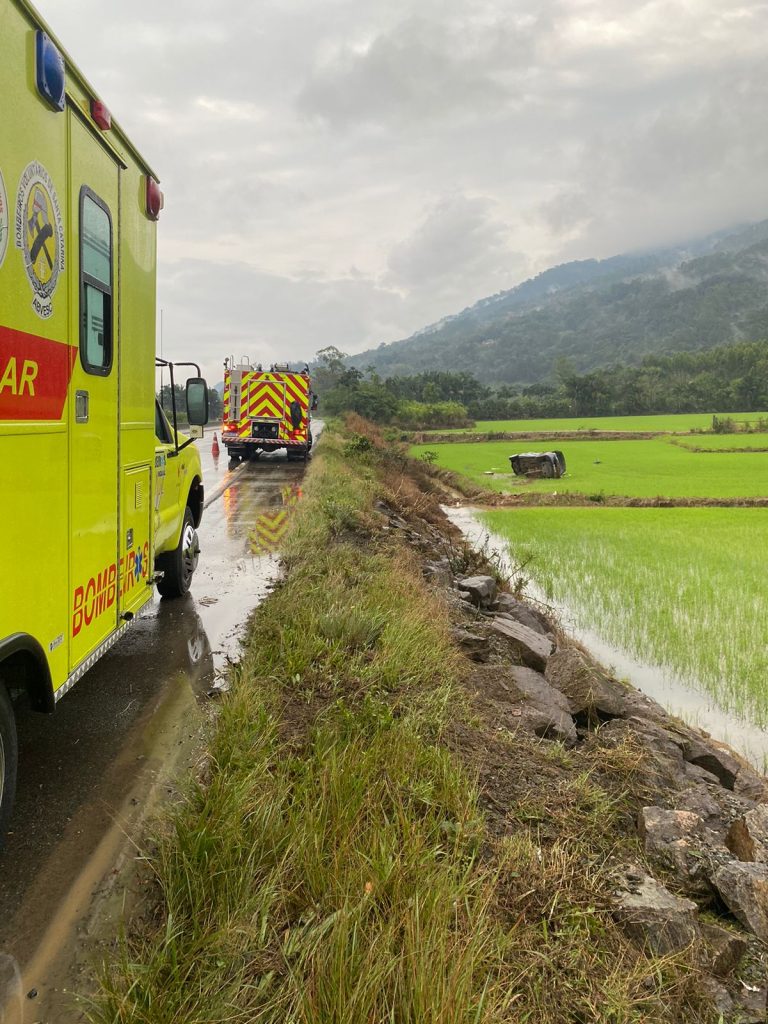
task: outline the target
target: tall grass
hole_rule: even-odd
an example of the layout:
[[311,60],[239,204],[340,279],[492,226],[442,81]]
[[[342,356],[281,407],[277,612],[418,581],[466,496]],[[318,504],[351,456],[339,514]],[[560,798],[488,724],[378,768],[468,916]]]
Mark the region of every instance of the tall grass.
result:
[[102,994],[90,1013],[92,1021],[153,1024],[231,1021],[448,1023],[494,1020],[509,997],[500,985],[502,933],[493,918],[491,873],[477,863],[483,832],[473,780],[436,740],[459,696],[456,686],[458,658],[449,639],[446,611],[419,579],[409,555],[396,546],[365,545],[374,490],[372,469],[360,460],[350,469],[327,442],[325,455],[315,463],[285,551],[290,576],[256,615],[247,648],[213,734],[207,768],[158,837],[154,865],[161,925],[122,945],[119,957],[105,968]]

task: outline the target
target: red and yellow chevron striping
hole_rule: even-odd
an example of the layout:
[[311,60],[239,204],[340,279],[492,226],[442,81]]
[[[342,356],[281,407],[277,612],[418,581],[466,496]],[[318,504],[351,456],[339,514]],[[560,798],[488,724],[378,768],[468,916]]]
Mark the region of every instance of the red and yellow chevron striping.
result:
[[[264,439],[306,444],[308,439],[310,391],[309,378],[304,374],[281,371],[246,371],[240,376],[236,391],[232,388],[230,372],[225,372],[224,417],[228,433],[235,433],[242,438],[259,438],[259,419],[280,420],[278,439],[273,438],[269,430],[264,430]],[[297,403],[302,416],[298,427],[294,427],[292,411]],[[239,407],[235,408],[237,401],[233,402],[233,390],[235,395],[239,395]]]

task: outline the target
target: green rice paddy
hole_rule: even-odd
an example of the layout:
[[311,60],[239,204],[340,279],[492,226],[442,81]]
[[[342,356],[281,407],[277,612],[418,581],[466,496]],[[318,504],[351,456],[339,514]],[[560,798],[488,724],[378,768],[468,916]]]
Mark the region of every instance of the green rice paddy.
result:
[[721,708],[741,714],[764,728],[768,723],[768,510],[693,508],[521,508],[483,513],[483,522],[508,541],[515,562],[527,560],[526,571],[552,601],[567,606],[578,627],[589,630],[644,664],[661,666],[690,683],[707,691]]
[[[664,437],[649,440],[589,441],[553,441],[549,444],[503,441],[476,443],[471,442],[413,446],[412,453],[418,458],[425,451],[434,451],[437,457],[436,464],[468,477],[477,484],[498,492],[578,494],[648,498],[665,497],[689,499],[755,497],[768,495],[768,454],[757,452],[722,452],[716,456],[690,451]],[[563,450],[567,464],[567,475],[557,480],[516,478],[510,469],[509,455],[526,450],[544,450],[549,446]],[[719,436],[707,434],[702,443],[719,442]],[[748,435],[757,447],[766,435]],[[731,442],[740,435],[725,435]],[[699,444],[698,439],[685,438],[693,444]]]
[[[713,413],[691,413],[647,416],[590,417],[552,419],[493,421],[478,421],[472,430],[480,432],[571,431],[583,430],[632,431],[642,432],[655,431],[687,432],[712,429]],[[726,416],[738,423],[751,423],[768,417],[767,413],[752,412],[742,413],[715,414],[722,418]]]
[[768,450],[768,433],[736,433],[735,434],[709,435],[693,435],[674,438],[674,443],[690,449],[695,449],[703,452],[710,451],[722,451],[730,449],[761,449]]
[[[477,422],[476,431],[675,431],[652,439],[597,440],[592,438],[537,441],[461,442],[415,446],[414,456],[433,451],[436,463],[496,492],[552,496],[555,504],[563,496],[563,507],[519,506],[482,513],[483,523],[508,543],[514,563],[525,563],[525,571],[550,600],[565,610],[576,627],[648,668],[676,678],[710,699],[692,697],[694,709],[710,702],[723,713],[733,713],[760,729],[768,729],[768,508],[671,507],[661,508],[600,507],[603,499],[667,499],[686,501],[768,497],[768,433],[711,434],[712,416],[694,415],[493,422]],[[518,451],[562,449],[568,466],[565,477],[554,480],[515,478],[508,457]],[[765,414],[731,414],[733,420],[755,422]],[[574,495],[584,495],[584,506],[573,507]]]

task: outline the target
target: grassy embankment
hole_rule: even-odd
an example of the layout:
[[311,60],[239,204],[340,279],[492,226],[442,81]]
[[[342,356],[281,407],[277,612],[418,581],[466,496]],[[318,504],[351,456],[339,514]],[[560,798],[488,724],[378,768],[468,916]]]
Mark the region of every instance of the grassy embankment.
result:
[[[706,1021],[711,1017],[695,1007],[695,974],[683,958],[649,959],[625,940],[608,913],[611,859],[640,856],[631,825],[638,797],[633,792],[633,748],[563,750],[559,744],[510,736],[473,720],[464,680],[468,667],[451,642],[446,605],[424,585],[417,559],[372,506],[381,494],[404,515],[430,514],[427,502],[385,453],[367,453],[325,434],[285,547],[287,579],[258,611],[212,734],[206,767],[162,826],[150,859],[156,902],[145,926],[133,929],[109,963],[90,1018],[102,1024],[204,1024],[255,1021],[271,1024],[449,1024],[512,1021],[552,1024],[568,1019],[615,1022]],[[495,806],[497,825],[491,830],[484,820],[474,774],[455,743],[445,743],[458,719],[478,758],[495,757],[494,778],[509,779],[508,807]]]

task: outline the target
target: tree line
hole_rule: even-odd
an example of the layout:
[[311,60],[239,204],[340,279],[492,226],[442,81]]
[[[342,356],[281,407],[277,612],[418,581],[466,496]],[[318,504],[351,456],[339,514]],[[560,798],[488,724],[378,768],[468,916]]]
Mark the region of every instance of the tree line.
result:
[[586,373],[577,373],[567,357],[557,360],[552,379],[532,385],[503,384],[495,388],[478,381],[472,373],[434,370],[406,376],[382,377],[371,367],[364,371],[348,364],[346,355],[331,345],[317,353],[313,387],[320,396],[322,410],[329,416],[352,410],[378,423],[392,423],[407,429],[462,427],[472,420],[511,419],[703,412],[744,412],[768,410],[768,341],[724,345],[708,349],[647,356],[635,365],[617,364]]

